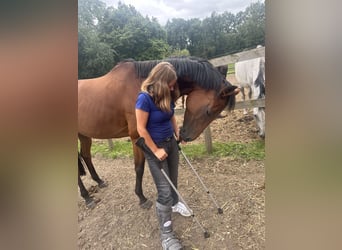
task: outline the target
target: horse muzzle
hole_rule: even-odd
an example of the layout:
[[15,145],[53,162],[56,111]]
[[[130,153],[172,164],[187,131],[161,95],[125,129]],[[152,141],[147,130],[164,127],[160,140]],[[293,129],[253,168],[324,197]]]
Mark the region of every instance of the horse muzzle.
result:
[[183,128],[185,127],[180,127],[180,141],[183,141],[188,142],[194,140],[186,134],[186,129]]

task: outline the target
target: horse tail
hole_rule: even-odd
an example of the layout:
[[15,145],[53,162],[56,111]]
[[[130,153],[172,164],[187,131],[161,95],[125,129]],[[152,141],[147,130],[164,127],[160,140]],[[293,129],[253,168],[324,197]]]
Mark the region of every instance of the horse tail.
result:
[[82,176],[86,175],[86,173],[84,165],[82,163],[81,159],[83,160],[81,155],[80,154],[79,152],[78,155],[78,171],[80,176]]
[[260,89],[260,93],[259,98],[265,98],[265,85],[263,84],[261,84]]
[[263,73],[260,69],[257,77],[257,78],[255,82],[255,87],[259,88],[260,90],[260,92],[258,98],[261,99],[259,98],[264,98],[265,96],[265,80],[263,76]]

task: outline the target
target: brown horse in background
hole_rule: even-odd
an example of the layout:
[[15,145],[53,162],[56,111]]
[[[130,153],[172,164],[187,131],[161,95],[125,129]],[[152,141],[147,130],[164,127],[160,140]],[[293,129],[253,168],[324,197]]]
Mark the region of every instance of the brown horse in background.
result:
[[197,58],[188,57],[172,58],[163,60],[145,61],[126,60],[119,63],[107,74],[98,78],[79,80],[78,87],[78,126],[80,146],[78,161],[79,171],[78,182],[81,194],[85,200],[88,207],[93,207],[96,203],[89,195],[79,176],[85,174],[84,165],[87,166],[92,177],[101,187],[106,186],[105,182],[98,177],[91,159],[91,149],[92,138],[105,139],[113,138],[130,137],[133,145],[134,161],[136,176],[135,194],[139,197],[140,207],[149,208],[153,205],[143,194],[142,183],[145,159],[143,153],[134,143],[139,136],[136,128],[135,103],[142,83],[154,66],[161,61],[168,61],[175,67],[177,74],[177,83],[181,96],[187,95],[186,107],[183,124],[180,130],[180,135],[183,141],[191,141],[197,138],[201,133],[220,113],[226,106],[233,110],[235,103],[235,96],[238,92],[237,87],[230,84],[208,61]]

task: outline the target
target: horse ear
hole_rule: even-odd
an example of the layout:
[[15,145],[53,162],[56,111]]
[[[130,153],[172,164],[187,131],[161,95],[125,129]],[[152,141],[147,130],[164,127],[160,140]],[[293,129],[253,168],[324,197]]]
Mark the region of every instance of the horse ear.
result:
[[229,96],[230,95],[235,95],[239,93],[240,91],[240,89],[236,86],[231,85],[224,87],[220,92],[220,96],[224,98],[225,97]]

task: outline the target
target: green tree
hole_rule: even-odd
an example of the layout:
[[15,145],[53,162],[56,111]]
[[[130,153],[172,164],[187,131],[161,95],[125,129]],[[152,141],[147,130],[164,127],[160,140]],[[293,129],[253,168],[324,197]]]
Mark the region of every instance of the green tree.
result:
[[[174,19],[170,22],[167,23],[167,33],[169,43],[178,44],[186,44],[186,47],[191,55],[207,58],[211,58],[226,54],[236,53],[237,52],[247,48],[252,48],[259,44],[264,45],[265,43],[265,4],[260,2],[253,3],[243,11],[240,12],[235,15],[226,11],[221,14],[213,12],[210,17],[204,18],[202,21],[198,19],[191,19],[186,22],[181,19]],[[178,29],[180,34],[176,33]],[[172,35],[168,33],[172,31]],[[182,29],[182,26],[187,27]],[[177,34],[175,39],[174,34]]]
[[194,56],[202,57],[206,57],[205,52],[205,47],[203,35],[202,22],[201,20],[197,18],[193,18],[193,19],[188,20],[189,26],[188,34],[189,38],[188,43],[188,49],[191,55]]
[[119,2],[117,9],[113,8],[107,8],[106,12],[103,19],[99,24],[99,33],[101,41],[111,46],[111,49],[116,52],[116,62],[117,62],[123,59],[132,58],[136,60],[161,59],[170,53],[170,48],[166,41],[166,33],[154,17],[151,20],[147,17],[143,17],[133,6],[124,4]]
[[172,51],[170,56],[173,57],[177,57],[175,56],[179,57],[186,56],[190,56],[190,52],[186,49],[181,50],[177,49],[176,49],[172,50]]
[[104,74],[109,71],[110,67],[113,63],[113,50],[107,44],[100,41],[98,34],[98,23],[102,21],[105,11],[105,4],[98,0],[78,0],[78,25],[79,23],[78,32],[78,77],[79,79],[96,77]]
[[255,47],[260,44],[261,45],[265,45],[265,4],[260,2],[256,2],[251,4],[244,12],[239,14],[239,23],[237,27],[237,30],[239,34],[239,38],[242,48],[251,48]]
[[106,7],[105,3],[104,3],[99,0],[78,0],[78,26],[82,28],[85,28],[96,29],[96,25],[103,17]]
[[183,50],[183,49],[187,49],[188,45],[189,37],[189,23],[185,20],[181,18],[173,18],[172,21],[168,20],[165,26],[166,31],[167,35],[167,41],[170,46],[174,49]]
[[114,61],[113,58],[113,52],[111,48],[106,44],[100,41],[96,33],[88,30],[85,31],[81,29],[78,35],[78,75],[79,79],[92,78],[100,76],[108,72],[112,66]]

